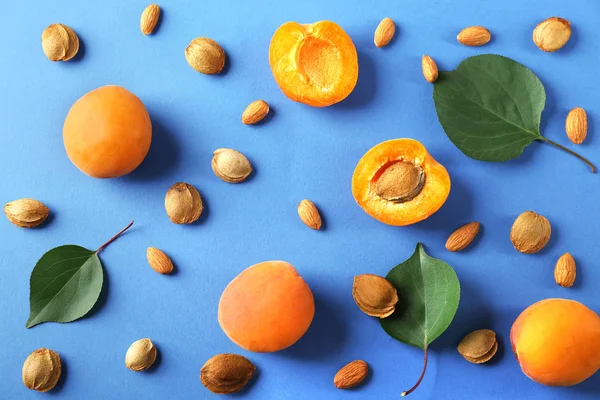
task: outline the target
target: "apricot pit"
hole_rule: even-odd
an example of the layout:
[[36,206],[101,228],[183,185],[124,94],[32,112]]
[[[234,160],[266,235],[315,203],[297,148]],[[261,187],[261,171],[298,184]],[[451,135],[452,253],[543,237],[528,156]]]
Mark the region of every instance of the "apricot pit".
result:
[[490,360],[496,353],[498,349],[498,344],[495,332],[488,329],[480,329],[470,333],[463,338],[459,344],[457,350],[467,361],[477,364],[481,364]]

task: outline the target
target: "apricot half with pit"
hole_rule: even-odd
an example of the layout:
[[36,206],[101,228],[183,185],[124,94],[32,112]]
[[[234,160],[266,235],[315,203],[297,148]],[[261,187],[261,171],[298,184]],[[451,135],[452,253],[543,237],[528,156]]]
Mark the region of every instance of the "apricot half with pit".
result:
[[444,203],[449,195],[451,184],[447,170],[432,157],[421,143],[412,139],[394,139],[379,144],[370,149],[359,161],[352,179],[352,192],[357,203],[365,212],[381,222],[391,225],[402,226],[413,224],[427,218],[438,210]]
[[349,35],[336,23],[329,21],[322,21],[311,24],[301,24],[294,22],[288,22],[279,27],[274,34],[270,43],[269,56],[270,65],[275,79],[283,93],[292,100],[316,107],[328,106],[343,100],[353,91],[358,79],[358,58],[356,49]]
[[580,383],[595,373],[600,367],[600,318],[597,313],[577,301],[557,298],[550,298],[535,303],[522,312],[513,324],[510,334],[512,349],[524,374],[536,382],[551,386],[570,386]]
[[218,309],[218,320],[222,329],[233,342],[247,350],[257,352],[275,352],[291,346],[305,334],[313,319],[315,310],[314,299],[310,288],[292,265],[282,261],[267,261],[252,266],[243,271],[231,281],[222,294]]

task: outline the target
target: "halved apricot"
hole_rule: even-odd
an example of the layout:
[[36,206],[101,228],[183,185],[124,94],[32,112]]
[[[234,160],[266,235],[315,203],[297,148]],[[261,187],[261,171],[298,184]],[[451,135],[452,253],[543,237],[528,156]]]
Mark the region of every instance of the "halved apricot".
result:
[[352,192],[357,203],[365,212],[381,222],[391,225],[400,226],[410,225],[423,220],[436,212],[444,203],[449,195],[451,184],[447,170],[432,157],[428,153],[425,147],[418,141],[411,139],[394,139],[379,144],[370,149],[359,161],[355,170],[352,181]]
[[355,46],[346,32],[336,23],[329,21],[321,21],[311,24],[301,24],[294,22],[288,22],[279,27],[274,34],[271,41],[269,53],[269,59],[272,72],[277,83],[284,94],[291,99],[311,106],[322,107],[331,105],[343,100],[353,91],[358,79],[358,58]]

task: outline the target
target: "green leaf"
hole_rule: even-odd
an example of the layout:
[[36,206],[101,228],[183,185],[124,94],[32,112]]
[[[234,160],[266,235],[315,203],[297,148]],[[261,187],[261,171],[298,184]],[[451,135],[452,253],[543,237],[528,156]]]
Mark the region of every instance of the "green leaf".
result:
[[98,300],[103,284],[103,267],[97,254],[133,225],[132,221],[128,226],[115,235],[97,250],[93,251],[74,245],[66,245],[54,248],[46,253],[39,259],[32,272],[30,279],[30,314],[26,325],[27,329],[44,322],[58,322],[62,323],[71,322],[80,318],[87,314]]
[[403,392],[403,396],[408,394],[417,388],[424,376],[426,370],[428,354],[428,346],[446,330],[452,321],[458,308],[460,296],[460,285],[456,274],[452,267],[441,260],[430,257],[426,254],[422,244],[418,243],[414,253],[409,259],[392,269],[386,277],[394,286],[398,292],[399,300],[394,314],[387,318],[380,320],[380,324],[389,335],[400,341],[424,349],[424,368],[418,381],[410,390]]
[[382,327],[389,335],[402,342],[424,349],[445,331],[453,319],[458,307],[460,296],[460,285],[455,271],[445,262],[428,256],[425,252],[423,245],[419,242],[414,253],[409,259],[392,269],[386,277],[396,288],[399,296],[397,310],[392,316],[380,320]]
[[546,99],[545,91],[543,85],[536,75],[526,67],[511,59],[499,55],[487,54],[467,58],[453,71],[441,71],[435,84],[433,97],[439,121],[448,137],[463,153],[472,158],[487,161],[506,161],[517,157],[522,154],[524,148],[536,140],[548,143],[582,160],[595,172],[595,167],[589,160],[557,143],[542,136],[540,132],[540,122]]
[[541,114],[545,106],[546,97],[543,85],[536,75],[526,67],[506,57],[490,54],[468,57],[453,71],[441,71],[434,87],[434,101],[439,121],[450,140],[466,155],[475,159],[489,161],[503,161],[515,158],[522,154],[524,148],[535,140],[542,140],[540,129]]
[[80,318],[87,314],[96,302],[101,292],[103,281],[103,272],[101,263],[96,252],[74,245],[65,245],[53,249],[44,254],[37,263],[31,275],[30,282],[30,315],[25,327],[29,328],[41,323],[50,321],[57,322],[70,322]]

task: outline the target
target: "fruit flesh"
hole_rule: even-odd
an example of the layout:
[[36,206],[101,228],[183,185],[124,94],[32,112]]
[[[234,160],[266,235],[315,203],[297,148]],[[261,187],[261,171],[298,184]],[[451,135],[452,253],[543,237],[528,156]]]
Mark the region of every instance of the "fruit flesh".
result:
[[304,335],[313,320],[315,307],[311,290],[292,265],[282,261],[268,261],[249,267],[232,280],[223,293],[219,302],[218,317],[221,328],[234,343],[247,350],[257,352],[275,352],[291,346]]
[[[389,225],[401,226],[408,225],[424,220],[434,213],[443,205],[449,194],[451,184],[449,176],[445,168],[429,155],[423,145],[414,139],[394,139],[376,145],[365,154],[358,163],[352,179],[352,189],[355,200],[365,211],[374,218]],[[400,202],[387,200],[378,193],[378,180],[388,168],[401,161],[412,163],[422,169],[425,179],[418,194],[409,196],[407,201]]]
[[510,337],[512,348],[524,374],[536,382],[551,386],[569,386],[577,384],[593,375],[600,367],[600,317],[593,311],[577,301],[556,298],[543,300],[534,304],[521,313],[511,328]]
[[356,49],[351,39],[339,25],[329,21],[321,21],[313,24],[299,24],[295,22],[288,22],[279,27],[274,34],[270,45],[269,60],[274,77],[277,83],[286,96],[295,101],[317,107],[329,106],[342,100],[350,94],[355,87],[358,77],[358,58]]
[[150,147],[152,136],[152,128],[150,118],[144,105],[140,99],[130,92],[120,86],[104,86],[88,93],[74,103],[66,118],[63,129],[63,138],[66,151],[73,164],[86,174],[96,178],[109,178],[118,177],[129,173],[139,166],[144,159]]

